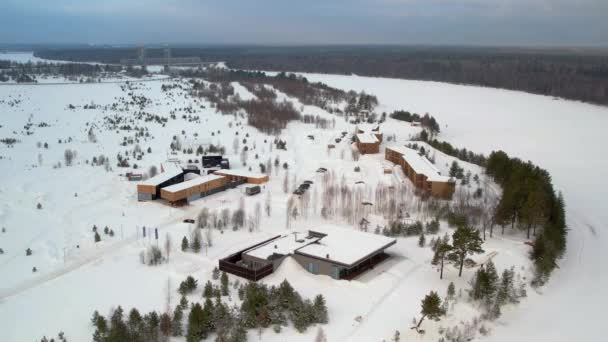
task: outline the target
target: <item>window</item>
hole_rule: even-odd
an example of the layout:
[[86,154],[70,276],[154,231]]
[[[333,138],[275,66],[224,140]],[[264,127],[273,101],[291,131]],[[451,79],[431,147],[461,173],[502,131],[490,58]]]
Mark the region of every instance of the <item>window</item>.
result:
[[314,274],[318,274],[318,264],[311,262],[309,262],[308,266],[308,270],[309,272]]

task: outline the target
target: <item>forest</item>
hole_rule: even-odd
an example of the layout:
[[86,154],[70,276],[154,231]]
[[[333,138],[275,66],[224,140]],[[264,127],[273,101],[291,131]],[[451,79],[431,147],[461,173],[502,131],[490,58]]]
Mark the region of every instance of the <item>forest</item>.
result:
[[[177,57],[199,56],[203,61],[224,61],[232,68],[255,70],[305,72],[387,77],[476,85],[522,91],[604,105],[608,105],[608,54],[605,50],[583,49],[539,49],[474,47],[403,46],[287,46],[283,47],[257,46],[178,46],[172,48],[172,56]],[[136,48],[92,48],[72,48],[38,49],[34,55],[43,58],[76,61],[96,61],[104,63],[118,63],[121,58],[136,58]],[[163,48],[149,48],[146,52],[149,57],[163,57]]]

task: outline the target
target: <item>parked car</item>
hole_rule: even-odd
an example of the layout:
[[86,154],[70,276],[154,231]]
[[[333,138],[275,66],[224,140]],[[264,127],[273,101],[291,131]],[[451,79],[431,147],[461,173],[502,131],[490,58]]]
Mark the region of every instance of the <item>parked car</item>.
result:
[[249,196],[257,194],[261,192],[261,190],[260,186],[251,186],[246,188],[246,194]]

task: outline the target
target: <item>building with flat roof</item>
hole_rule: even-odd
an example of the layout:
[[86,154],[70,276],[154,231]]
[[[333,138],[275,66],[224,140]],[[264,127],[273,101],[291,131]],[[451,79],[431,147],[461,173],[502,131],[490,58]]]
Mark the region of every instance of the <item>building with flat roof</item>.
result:
[[405,147],[397,146],[392,146],[385,149],[385,159],[401,166],[404,173],[416,187],[431,194],[432,196],[446,199],[450,199],[455,191],[455,180],[450,177],[441,175],[440,171],[425,157],[420,155],[416,150]]
[[358,149],[361,154],[370,154],[379,153],[379,148],[381,143],[383,139],[383,135],[380,131],[379,125],[376,124],[374,125],[365,124],[356,126],[354,136],[356,145]]
[[231,181],[240,181],[252,184],[260,184],[268,182],[269,178],[267,174],[257,173],[246,170],[240,169],[222,169],[214,172],[214,174],[223,176],[227,177]]
[[140,201],[153,200],[161,197],[161,188],[169,186],[173,184],[184,182],[184,170],[176,163],[169,162],[167,163],[161,164],[161,173],[155,176],[143,181],[137,185],[138,199]]
[[220,261],[220,269],[253,280],[257,274],[269,274],[278,267],[285,258],[291,257],[310,273],[328,275],[335,279],[344,279],[351,280],[389,257],[385,250],[396,243],[396,239],[351,229],[340,228],[334,226],[327,225],[305,232],[296,232],[275,237],[239,252],[238,257],[234,254]]
[[228,179],[226,177],[212,174],[213,175],[198,176],[186,181],[162,188],[160,192],[161,198],[173,203],[184,201],[190,202],[215,193],[226,190],[229,185]]

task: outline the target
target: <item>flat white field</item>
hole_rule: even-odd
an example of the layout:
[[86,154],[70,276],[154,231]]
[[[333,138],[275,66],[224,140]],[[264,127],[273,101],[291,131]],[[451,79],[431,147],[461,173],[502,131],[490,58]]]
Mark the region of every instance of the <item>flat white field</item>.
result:
[[[305,179],[315,182],[311,190],[321,192],[322,178],[315,170],[324,166],[351,185],[363,181],[364,192],[371,195],[376,184],[393,182],[393,176],[383,174],[383,155],[364,156],[358,161],[351,160],[349,143],[344,141],[331,151],[326,145],[343,131],[352,132],[355,128],[337,116],[334,129],[324,130],[298,122],[289,124],[280,138],[287,142],[287,151],[273,149],[272,138],[246,125],[246,118],[219,115],[205,102],[191,99],[179,88],[163,93],[161,85],[174,83],[167,80],[133,84],[133,89],[125,90],[122,84],[23,86],[0,86],[0,138],[14,137],[20,141],[9,147],[1,145],[0,224],[7,231],[0,234],[0,278],[0,322],[6,323],[0,331],[1,341],[35,340],[64,330],[71,341],[89,341],[93,331],[89,321],[94,309],[106,314],[114,307],[164,311],[169,290],[172,307],[180,300],[176,288],[187,275],[194,275],[202,286],[209,278],[219,258],[276,234],[307,229],[326,222],[320,218],[316,207],[286,228],[286,203],[290,195],[283,192],[283,181],[287,176],[290,189]],[[564,192],[571,231],[567,255],[551,283],[539,293],[529,290],[529,297],[521,305],[510,307],[492,328],[491,340],[506,341],[517,336],[554,337],[564,341],[574,339],[584,327],[587,335],[600,337],[599,312],[607,303],[601,292],[608,280],[602,272],[607,217],[602,200],[608,189],[601,176],[608,174],[608,163],[602,156],[601,131],[608,126],[608,109],[582,104],[508,91],[425,82],[329,75],[306,75],[309,79],[345,89],[365,90],[378,96],[381,105],[378,111],[407,110],[434,115],[442,125],[440,139],[484,154],[499,148],[545,167],[552,173],[556,187]],[[442,323],[424,322],[427,334],[419,337],[409,330],[413,318],[418,316],[421,298],[432,289],[444,294],[449,281],[454,281],[458,289],[466,289],[473,270],[465,270],[465,277],[458,278],[456,270],[448,265],[444,281],[430,264],[432,250],[418,247],[416,238],[399,238],[397,244],[389,250],[394,257],[354,281],[336,281],[328,277],[311,275],[290,259],[263,282],[274,285],[286,278],[307,298],[322,292],[327,301],[331,321],[324,329],[330,341],[378,341],[390,338],[397,329],[405,340],[437,341],[436,327],[448,327],[478,316],[477,308],[461,300]],[[259,202],[262,208],[270,192],[271,216],[263,213],[260,228],[255,231],[227,229],[213,232],[213,246],[198,254],[179,251],[181,239],[194,229],[182,219],[195,217],[204,206],[212,210],[236,209],[244,196],[242,187],[213,195],[181,208],[172,208],[163,202],[137,202],[135,184],[120,176],[128,171],[141,172],[170,158],[191,159],[196,155],[170,154],[169,145],[176,134],[185,146],[195,148],[200,144],[220,144],[225,146],[233,168],[245,167],[259,172],[258,164],[278,158],[290,168],[274,167],[261,195],[243,199],[249,216]],[[107,116],[134,117],[140,108],[132,104],[115,109],[110,107],[130,92],[150,99],[144,111],[165,116],[177,114],[165,124],[135,121],[148,129],[151,138],[140,138],[139,146],[146,152],[141,160],[129,160],[139,166],[138,170],[117,168],[115,155],[133,151],[133,145],[122,146],[123,139],[135,136],[133,131],[103,129]],[[531,273],[526,248],[520,236],[498,236],[485,243],[486,252],[498,251],[495,261],[499,270],[513,265],[526,277]],[[152,267],[140,264],[139,253],[155,240],[141,237],[141,226],[159,228],[160,246],[169,235],[174,249],[167,264]],[[302,335],[289,328],[278,334],[267,328],[260,338],[265,341],[312,341],[316,332],[314,326]],[[395,134],[401,144],[418,131],[415,127],[390,119],[383,127],[386,136]],[[112,172],[85,163],[101,153],[112,158]],[[250,150],[243,166],[240,153],[233,150],[235,136],[243,147],[245,137]],[[63,163],[66,148],[78,151],[73,166],[53,167],[59,162]],[[114,236],[102,234],[100,244],[93,241],[92,226],[112,228]],[[437,152],[437,167],[445,173],[453,159]],[[303,112],[334,118],[318,108],[303,106]],[[594,316],[578,318],[575,307],[598,313]],[[89,125],[95,124],[97,142],[88,141]],[[241,98],[252,97],[242,86],[234,85]],[[190,107],[198,120],[183,119]],[[565,330],[553,333],[556,320]],[[32,122],[31,135],[24,134],[27,123]],[[188,300],[200,299],[200,287]],[[466,169],[479,174],[477,167],[465,164]],[[348,222],[336,221],[337,225],[356,227]],[[258,332],[250,331],[249,338],[255,341]],[[31,248],[34,254],[26,256],[25,249]],[[48,149],[36,145],[47,141]],[[38,127],[43,121],[50,127]],[[587,300],[581,293],[593,295]],[[94,109],[82,108],[93,103]],[[441,234],[449,229],[442,225]]]

